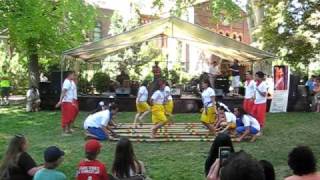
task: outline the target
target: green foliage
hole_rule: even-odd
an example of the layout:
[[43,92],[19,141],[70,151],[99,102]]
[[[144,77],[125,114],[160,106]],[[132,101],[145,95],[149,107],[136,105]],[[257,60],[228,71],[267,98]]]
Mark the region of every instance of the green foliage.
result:
[[266,9],[263,25],[257,34],[259,40],[262,44],[264,49],[274,53],[282,60],[289,63],[291,65],[298,71],[304,71],[309,63],[315,60],[316,55],[320,53],[320,32],[319,34],[320,24],[315,22],[320,20],[319,15],[320,14],[316,7],[320,7],[317,1],[309,0],[305,0],[297,2],[293,0],[287,1],[270,1]]
[[85,40],[87,33],[95,26],[95,13],[93,7],[84,4],[84,0],[64,0],[54,1],[32,0],[2,0],[0,3],[0,28],[8,28],[10,45],[19,53],[20,57],[28,57],[29,63],[34,62],[29,67],[30,74],[37,76],[39,73],[37,67],[38,58],[50,59],[52,64],[57,64],[60,57],[63,51],[81,44]]
[[109,91],[109,86],[111,81],[109,75],[102,72],[98,72],[96,73],[95,73],[91,81],[93,85],[99,93],[102,93],[107,91],[108,89]]

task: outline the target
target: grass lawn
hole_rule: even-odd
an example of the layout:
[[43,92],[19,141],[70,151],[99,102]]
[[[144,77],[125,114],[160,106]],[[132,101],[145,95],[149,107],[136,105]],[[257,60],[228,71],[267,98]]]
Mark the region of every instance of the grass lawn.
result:
[[[82,124],[86,114],[85,112],[80,113],[76,122],[77,131],[72,137],[62,137],[60,126],[60,111],[45,111],[37,113],[26,113],[22,107],[0,108],[0,158],[2,158],[8,142],[9,138],[16,133],[24,133],[28,138],[30,143],[29,152],[35,159],[37,163],[43,163],[43,150],[50,145],[57,145],[65,151],[65,160],[59,169],[65,173],[69,179],[73,179],[77,163],[83,158],[83,146],[84,140],[83,135]],[[320,163],[320,148],[319,144],[320,130],[320,115],[315,113],[282,113],[278,114],[268,114],[265,135],[259,139],[254,143],[245,143],[235,144],[236,150],[242,149],[248,152],[258,159],[265,159],[271,161],[276,168],[277,179],[281,179],[290,174],[286,161],[288,152],[295,146],[301,144],[311,146]],[[137,158],[145,162],[148,174],[152,179],[159,180],[199,180],[204,179],[203,174],[203,165],[211,144],[207,142],[170,142],[166,143],[134,143],[134,146]],[[108,170],[112,169],[111,168],[115,146],[115,142],[104,142],[104,146],[99,158],[107,164]],[[196,122],[200,119],[200,114],[178,114],[174,117],[177,122]],[[131,122],[133,118],[134,114],[121,112],[118,116],[118,122]]]

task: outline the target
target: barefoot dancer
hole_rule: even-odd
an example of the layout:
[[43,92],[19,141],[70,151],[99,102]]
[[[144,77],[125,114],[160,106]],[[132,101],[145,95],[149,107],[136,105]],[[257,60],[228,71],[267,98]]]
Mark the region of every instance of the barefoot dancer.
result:
[[215,94],[214,90],[210,87],[209,86],[210,82],[208,80],[204,80],[202,83],[203,93],[202,91],[201,97],[202,95],[203,109],[201,117],[201,122],[209,129],[211,133],[215,133],[214,122],[215,124],[216,117],[215,98]]
[[164,106],[165,110],[165,114],[167,117],[170,123],[172,123],[172,114],[174,106],[173,99],[171,94],[171,90],[168,83],[166,83],[166,85],[164,89],[165,95],[165,101]]
[[147,102],[148,98],[148,91],[146,87],[147,86],[147,82],[145,80],[140,87],[137,95],[136,102],[137,113],[134,120],[134,125],[135,127],[138,120],[141,127],[142,125],[142,121],[145,116],[150,112],[150,108]]
[[237,134],[238,132],[239,137],[236,141],[240,142],[246,138],[252,136],[251,140],[249,141],[253,142],[255,141],[261,129],[259,122],[253,117],[245,112],[243,109],[244,108],[235,108],[234,111],[235,115],[242,121],[243,125],[244,126],[239,126],[236,128]]
[[161,80],[159,80],[159,84],[157,90],[153,94],[150,101],[151,101],[152,108],[152,121],[154,125],[152,129],[152,137],[155,137],[157,130],[167,123],[168,121],[165,115],[164,103],[165,97],[165,91],[164,93],[165,83]]
[[266,112],[267,108],[267,85],[265,81],[265,75],[263,72],[259,71],[256,74],[256,82],[255,95],[255,99],[253,107],[251,111],[251,115],[257,119],[262,129],[265,125]]
[[75,73],[72,71],[70,71],[67,76],[63,83],[60,99],[56,106],[57,107],[61,106],[61,112],[62,114],[61,123],[63,130],[63,135],[67,135],[72,133],[71,126],[71,125],[74,121],[75,120],[78,113],[77,91],[77,89],[76,85],[74,81],[75,77]]
[[87,138],[90,138],[100,140],[107,140],[109,136],[117,136],[112,130],[109,125],[111,120],[112,120],[112,117],[116,115],[119,109],[117,105],[113,104],[109,107],[111,108],[103,107],[99,109],[101,110],[89,115],[84,122],[84,129],[86,130],[86,134]]

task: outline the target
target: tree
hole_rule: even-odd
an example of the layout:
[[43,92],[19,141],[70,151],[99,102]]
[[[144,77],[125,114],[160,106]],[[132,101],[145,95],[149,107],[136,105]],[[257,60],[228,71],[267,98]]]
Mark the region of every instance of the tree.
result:
[[0,29],[8,28],[9,40],[10,45],[19,53],[20,57],[27,57],[28,61],[29,84],[32,85],[38,86],[39,78],[39,59],[44,58],[57,61],[64,50],[80,45],[80,43],[84,41],[88,32],[93,29],[95,22],[95,12],[92,6],[85,4],[83,0],[26,0],[0,0]]
[[[319,57],[320,51],[320,35],[319,31],[320,27],[320,19],[319,2],[315,0],[247,0],[246,8],[248,15],[247,17],[251,39],[256,46],[273,53],[277,55],[279,59],[288,63],[297,69],[306,68],[309,63],[316,60],[317,54]],[[240,14],[236,4],[240,2],[240,0],[210,0],[212,15],[212,19],[219,21],[228,20],[229,22],[237,20]],[[178,15],[188,7],[192,6],[197,1],[193,0],[178,0],[173,9],[176,13]],[[160,9],[164,6],[164,0],[154,0],[154,6]]]
[[262,25],[262,27],[257,34],[260,38],[257,40],[261,42],[263,49],[273,52],[281,59],[293,66],[296,70],[302,69],[306,69],[310,63],[315,60],[316,55],[320,54],[320,31],[319,33],[320,25],[320,19],[319,2],[312,0],[302,0],[300,1],[290,0],[278,1],[270,2],[267,6],[264,19]]

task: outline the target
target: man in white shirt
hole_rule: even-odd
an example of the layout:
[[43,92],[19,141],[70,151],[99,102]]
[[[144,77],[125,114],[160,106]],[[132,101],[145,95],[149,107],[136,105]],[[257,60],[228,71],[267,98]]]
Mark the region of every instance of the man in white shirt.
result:
[[95,113],[88,116],[84,122],[84,128],[87,132],[86,133],[87,138],[93,138],[99,140],[106,140],[108,139],[108,135],[114,136],[115,134],[109,126],[109,124],[112,120],[112,116],[115,116],[117,113],[119,109],[117,105],[116,104],[112,104],[109,109],[103,110],[100,111]]
[[39,111],[41,101],[40,98],[40,94],[38,90],[35,86],[33,86],[27,91],[26,98],[27,98],[26,109],[27,112],[35,112]]
[[266,82],[265,81],[265,74],[263,73],[264,72],[258,71],[255,76],[256,81],[255,96],[254,104],[251,113],[251,115],[257,119],[260,124],[261,128],[264,128],[266,115],[267,103],[267,89],[268,87]]
[[74,83],[75,78],[75,74],[73,71],[69,71],[71,72],[68,72],[67,77],[64,81],[63,84],[60,98],[59,102],[56,104],[56,108],[61,106],[61,110],[62,114],[61,123],[63,130],[63,134],[64,136],[69,135],[72,133],[71,125],[74,121],[75,120],[78,113],[77,91],[77,88],[75,82]]
[[244,84],[245,90],[245,95],[243,103],[243,109],[248,113],[250,113],[253,107],[254,103],[255,88],[256,84],[254,80],[253,81],[252,73],[251,71],[247,71],[246,74],[246,80]]
[[241,136],[236,140],[239,142],[240,142],[245,138],[249,136],[252,136],[251,142],[253,142],[256,140],[257,136],[261,129],[261,127],[259,123],[255,118],[250,115],[246,114],[246,112],[242,109],[244,108],[235,108],[235,110],[234,112],[237,118],[238,116],[242,122],[243,126],[238,126],[236,129],[237,133]]
[[150,103],[152,106],[151,110],[152,112],[152,121],[154,125],[152,129],[152,134],[151,136],[152,138],[156,136],[156,131],[168,122],[168,120],[165,114],[164,104],[165,98],[165,91],[164,93],[165,84],[163,80],[159,80],[159,86],[158,90],[155,91],[151,97],[151,103]]
[[210,85],[213,89],[215,86],[215,78],[222,73],[220,72],[218,62],[215,60],[213,60],[211,66],[210,64],[208,76],[209,76]]
[[135,128],[136,127],[136,123],[138,120],[141,127],[142,125],[142,121],[145,116],[150,112],[150,107],[147,102],[148,100],[148,93],[147,84],[148,84],[145,80],[139,88],[137,95],[136,102],[137,113],[135,117],[134,124]]

